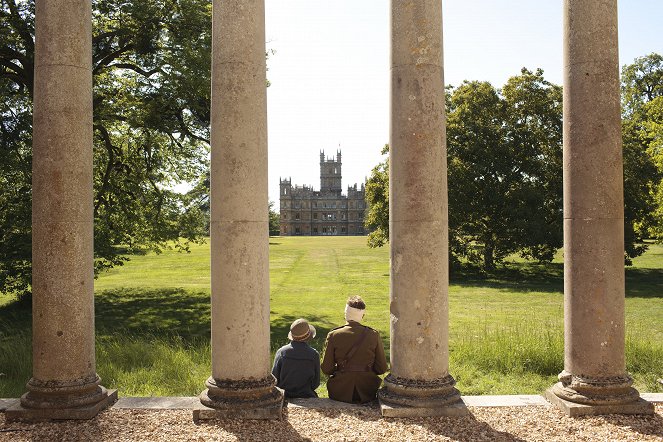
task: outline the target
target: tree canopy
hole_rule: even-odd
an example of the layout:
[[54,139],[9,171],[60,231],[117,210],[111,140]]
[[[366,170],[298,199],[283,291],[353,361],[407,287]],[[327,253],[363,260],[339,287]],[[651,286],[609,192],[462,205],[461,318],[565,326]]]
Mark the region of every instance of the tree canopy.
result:
[[[461,257],[489,269],[510,254],[516,253],[527,258],[549,262],[563,242],[562,205],[562,88],[546,81],[541,70],[533,71],[523,69],[520,74],[509,79],[502,89],[496,89],[488,82],[466,81],[459,86],[447,88],[447,130],[450,259],[457,262]],[[622,75],[625,208],[625,260],[627,264],[647,249],[642,240],[651,237],[663,240],[663,59],[658,54],[637,58],[634,64],[625,66]],[[369,246],[382,246],[388,239],[388,159],[374,168],[367,186],[367,201],[369,208],[366,227],[373,230],[368,240]]]
[[[622,95],[624,156],[625,166],[624,170],[626,234],[636,249],[631,254],[644,251],[644,246],[639,244],[644,238],[652,238],[659,241],[663,240],[663,56],[653,53],[636,59],[634,63],[624,66],[622,73]],[[627,239],[627,253],[629,243]]]
[[[124,1],[92,0],[93,11],[94,165],[95,268],[99,269],[123,263],[127,253],[155,250],[171,245],[185,249],[188,241],[197,241],[204,232],[205,219],[197,206],[188,206],[186,200],[172,189],[177,182],[194,180],[203,174],[207,166],[208,144],[211,29],[211,4],[206,0],[130,0]],[[31,241],[31,136],[34,42],[34,1],[0,0],[0,131],[0,249],[0,290],[20,295],[29,292]]]
[[562,144],[561,106],[562,102],[561,88],[546,81],[541,70],[534,72],[523,69],[520,75],[510,78],[500,92],[487,82],[465,82],[458,87],[449,90],[447,127],[450,241],[452,253],[490,269],[508,255],[514,253],[540,260],[550,260],[562,243],[561,182]]

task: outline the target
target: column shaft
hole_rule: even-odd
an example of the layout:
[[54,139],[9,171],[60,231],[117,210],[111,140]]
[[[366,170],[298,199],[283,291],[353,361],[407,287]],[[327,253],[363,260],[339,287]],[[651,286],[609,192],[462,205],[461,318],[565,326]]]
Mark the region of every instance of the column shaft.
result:
[[391,289],[390,293],[391,333],[391,373],[385,380],[385,388],[379,393],[382,403],[426,408],[455,403],[461,398],[453,386],[455,382],[448,372],[448,240],[445,103],[443,71],[442,20],[441,0],[425,0],[417,2],[395,1],[391,1],[391,79],[390,194]]
[[214,0],[213,5],[212,92],[211,125],[211,238],[212,342],[212,375],[206,383],[208,389],[201,394],[201,403],[212,408],[250,408],[279,407],[282,400],[270,371],[269,272],[266,87],[264,0]]
[[572,402],[589,405],[623,404],[639,400],[639,393],[631,387],[632,380],[626,372],[624,349],[625,336],[624,299],[624,221],[622,148],[621,139],[620,96],[616,0],[564,0],[565,31],[564,38],[564,246],[565,268],[565,368],[552,391],[559,397]]
[[[99,385],[100,380],[95,371],[94,305],[93,292],[93,186],[91,8],[90,1],[78,0],[66,2],[43,0],[36,3],[36,38],[34,84],[32,222],[33,376],[27,385],[28,391],[21,399],[21,405],[27,409],[44,409],[48,411],[25,413],[20,418],[49,417],[48,409],[57,409],[57,418],[90,418],[109,401],[108,392]],[[78,409],[68,414],[65,410],[73,409]]]

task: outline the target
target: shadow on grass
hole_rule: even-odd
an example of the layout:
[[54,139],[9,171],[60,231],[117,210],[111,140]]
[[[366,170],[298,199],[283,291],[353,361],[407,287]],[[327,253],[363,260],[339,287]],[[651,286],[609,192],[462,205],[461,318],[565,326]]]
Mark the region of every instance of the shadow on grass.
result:
[[500,266],[490,271],[485,271],[478,267],[470,264],[465,264],[460,268],[455,268],[450,275],[451,283],[466,287],[474,287],[493,288],[504,291],[527,292],[535,291],[540,292],[559,293],[563,292],[563,263],[546,263],[542,264],[532,263],[509,263],[508,266]]
[[[530,292],[563,293],[564,281],[564,268],[562,263],[539,263],[510,263],[506,266],[501,266],[491,271],[485,271],[476,266],[465,264],[462,268],[453,270],[450,275],[450,282],[462,287],[489,288],[512,292]],[[654,298],[663,298],[663,269],[633,268],[628,266],[625,270],[627,297]]]
[[663,298],[663,269],[630,268],[626,268],[626,296],[629,297],[652,298]]
[[199,340],[203,338],[209,339],[210,333],[210,298],[208,292],[186,290],[181,288],[145,289],[126,288],[102,292],[96,295],[95,304],[97,333],[101,335],[109,335],[116,334],[120,330],[125,330],[136,336],[170,336],[177,335],[187,340]]

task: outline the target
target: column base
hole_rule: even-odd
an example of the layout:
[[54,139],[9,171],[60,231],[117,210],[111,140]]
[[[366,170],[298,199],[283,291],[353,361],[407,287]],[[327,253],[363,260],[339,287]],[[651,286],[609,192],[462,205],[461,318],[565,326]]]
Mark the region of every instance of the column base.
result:
[[257,380],[253,379],[241,380],[222,380],[211,377],[206,381],[207,389],[202,392],[200,396],[201,407],[193,410],[193,420],[220,419],[281,419],[284,399],[283,392],[275,386],[275,381],[271,373],[268,377]]
[[629,403],[622,403],[598,405],[590,405],[573,402],[559,397],[555,392],[555,387],[550,387],[544,394],[545,398],[553,405],[570,417],[576,417],[588,415],[625,414],[636,414],[653,415],[655,411],[654,404],[648,402],[641,398]]
[[378,393],[382,416],[388,417],[415,417],[438,416],[463,416],[468,415],[469,411],[461,399],[460,393],[454,386],[456,381],[449,375],[443,378],[427,381],[399,378],[389,374],[384,380],[384,386]]
[[641,399],[638,391],[632,387],[633,380],[628,373],[619,376],[595,377],[576,375],[564,370],[558,376],[559,382],[547,390],[545,395],[548,400],[560,408],[569,416],[615,414],[651,414],[655,411],[653,405]]
[[28,421],[33,422],[37,421],[60,420],[86,420],[94,418],[99,412],[115,403],[118,398],[117,390],[107,390],[103,388],[104,394],[98,402],[77,407],[63,408],[28,408],[23,406],[20,402],[10,407],[5,410],[5,417],[8,422],[19,421]]
[[117,390],[109,391],[100,384],[101,380],[95,372],[83,378],[65,381],[55,380],[44,381],[33,377],[28,382],[26,386],[28,391],[20,398],[20,402],[6,410],[6,416],[8,420],[25,420],[76,419],[91,419],[100,411],[113,403],[117,400]]

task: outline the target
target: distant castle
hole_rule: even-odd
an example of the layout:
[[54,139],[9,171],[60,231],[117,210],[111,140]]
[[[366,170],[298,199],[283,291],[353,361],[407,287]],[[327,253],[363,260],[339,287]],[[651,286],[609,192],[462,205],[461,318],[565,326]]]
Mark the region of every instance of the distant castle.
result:
[[348,187],[347,196],[342,194],[341,152],[337,151],[336,158],[327,159],[323,150],[320,154],[320,191],[314,191],[312,186],[291,185],[291,179],[280,179],[280,234],[285,236],[304,235],[308,236],[327,235],[364,235],[365,186],[362,182],[360,190],[356,184]]

